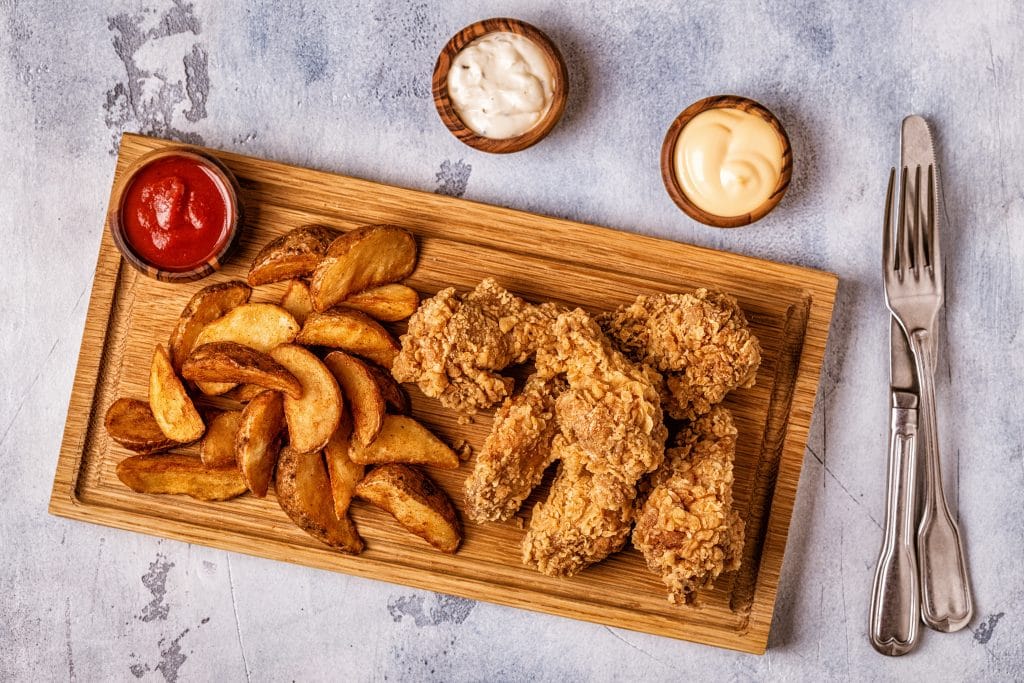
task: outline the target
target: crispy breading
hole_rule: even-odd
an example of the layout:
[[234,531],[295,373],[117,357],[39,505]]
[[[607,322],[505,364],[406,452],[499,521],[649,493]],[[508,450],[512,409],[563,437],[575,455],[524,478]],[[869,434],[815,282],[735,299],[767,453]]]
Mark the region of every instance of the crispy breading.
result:
[[657,390],[647,370],[616,351],[593,319],[580,309],[560,315],[552,329],[553,345],[541,349],[535,362],[541,376],[565,375],[569,387],[555,401],[557,419],[561,433],[556,439],[553,458],[562,460],[548,499],[535,508],[523,546],[523,560],[548,575],[570,576],[623,547],[633,518],[633,505],[638,481],[662,463],[666,434]]
[[524,362],[549,341],[548,332],[558,310],[553,304],[532,305],[507,291],[488,277],[474,290],[464,295],[457,294],[455,288],[448,288],[422,303],[409,322],[408,331],[401,339],[402,348],[391,371],[397,381],[416,382],[427,396],[438,398],[445,407],[471,414],[482,408],[488,408],[503,400],[512,389],[513,379],[498,374],[508,366]]
[[710,586],[721,573],[737,569],[740,565],[744,538],[744,522],[732,508],[733,464],[737,434],[731,415],[724,407],[714,406],[709,413],[695,420],[677,435],[675,447],[668,448],[663,465],[648,478],[652,490],[638,510],[636,526],[632,536],[634,546],[643,553],[650,569],[661,576],[669,591],[669,601],[678,604],[690,602],[696,589]]
[[690,294],[660,294],[639,296],[635,302],[599,317],[600,325],[622,351],[634,361],[646,363],[666,375],[663,409],[675,419],[692,419],[709,411],[713,405],[720,403],[731,389],[753,387],[761,358],[760,342],[749,328],[745,317],[736,300],[728,295],[699,289]]
[[520,392],[506,399],[495,414],[493,426],[476,459],[474,470],[465,482],[466,511],[470,518],[479,523],[508,520],[516,513],[525,499],[540,482],[546,468],[553,462],[552,440],[558,432],[558,425],[555,419],[555,400],[567,386],[565,380],[559,376],[548,377],[535,374],[530,376]]

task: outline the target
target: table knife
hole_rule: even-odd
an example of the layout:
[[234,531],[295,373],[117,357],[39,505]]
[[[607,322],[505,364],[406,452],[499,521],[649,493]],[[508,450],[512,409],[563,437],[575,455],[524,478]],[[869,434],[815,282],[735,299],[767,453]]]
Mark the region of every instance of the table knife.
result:
[[920,600],[917,559],[915,549],[917,466],[917,422],[918,390],[909,343],[901,326],[890,316],[890,429],[886,508],[883,542],[876,569],[869,618],[869,638],[877,651],[890,656],[904,655],[916,646],[919,634]]

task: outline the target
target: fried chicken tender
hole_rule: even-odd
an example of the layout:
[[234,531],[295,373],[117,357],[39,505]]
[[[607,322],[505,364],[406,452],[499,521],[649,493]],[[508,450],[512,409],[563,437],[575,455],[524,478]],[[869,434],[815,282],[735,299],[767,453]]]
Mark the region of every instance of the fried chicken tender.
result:
[[649,364],[666,376],[663,409],[673,418],[691,420],[706,413],[733,389],[753,387],[761,359],[759,340],[750,330],[743,312],[734,298],[728,295],[699,289],[691,294],[640,295],[635,302],[598,318],[601,326],[621,351],[635,361]]
[[710,586],[721,573],[737,569],[740,565],[744,536],[744,522],[732,508],[733,464],[737,434],[731,415],[724,407],[716,406],[707,414],[694,421],[676,437],[676,446],[667,450],[664,462],[648,479],[652,489],[640,508],[632,537],[633,545],[642,552],[651,570],[661,576],[669,591],[669,601],[675,604],[691,603],[696,590]]
[[662,464],[666,434],[658,393],[647,369],[631,362],[613,348],[594,320],[581,309],[560,315],[552,328],[553,345],[540,349],[536,361],[539,376],[565,375],[569,387],[555,400],[555,414],[561,432],[555,439],[551,457],[561,461],[548,498],[535,507],[523,545],[523,560],[549,576],[569,576],[621,549],[628,536],[632,520],[638,480]]
[[521,391],[505,400],[495,415],[492,429],[477,456],[475,467],[465,483],[466,510],[469,517],[478,523],[507,520],[515,514],[533,489],[541,482],[545,470],[553,461],[552,441],[559,431],[555,415],[555,400],[568,386],[561,376],[543,376],[535,373],[529,377]]
[[471,414],[482,408],[491,407],[506,397],[512,388],[513,379],[497,374],[506,367],[528,360],[540,346],[548,343],[548,331],[559,310],[552,304],[532,305],[506,291],[491,278],[484,280],[472,291],[464,295],[457,294],[454,288],[448,288],[422,303],[409,322],[408,331],[401,339],[402,348],[394,363],[392,374],[400,382],[416,382],[427,396],[438,398],[445,407]]
[[552,458],[561,461],[548,498],[535,506],[529,526],[523,542],[523,562],[550,576],[568,577],[622,549],[628,538],[633,518],[631,505],[606,507],[596,503],[592,496],[595,476],[586,468],[591,456],[584,452],[580,444],[568,442],[564,436],[557,435],[552,446]]

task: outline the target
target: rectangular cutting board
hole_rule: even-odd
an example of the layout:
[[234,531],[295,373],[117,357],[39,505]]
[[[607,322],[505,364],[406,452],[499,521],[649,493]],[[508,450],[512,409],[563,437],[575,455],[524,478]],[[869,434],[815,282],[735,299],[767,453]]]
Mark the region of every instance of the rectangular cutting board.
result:
[[[287,165],[224,152],[214,152],[239,178],[248,221],[238,250],[221,272],[199,283],[168,285],[138,274],[120,258],[108,230],[104,231],[49,510],[57,515],[320,568],[753,653],[764,653],[837,285],[832,274]],[[356,558],[327,549],[293,525],[271,494],[263,500],[248,496],[221,503],[203,503],[184,496],[149,496],[129,491],[115,476],[116,463],[130,454],[108,438],[102,425],[106,408],[119,396],[147,398],[148,370],[155,343],[165,343],[182,306],[204,284],[244,277],[252,257],[271,238],[312,221],[345,230],[371,223],[394,223],[412,230],[420,246],[419,266],[408,283],[426,297],[449,285],[468,290],[488,275],[527,299],[555,301],[599,311],[631,301],[640,293],[671,292],[705,286],[736,295],[763,347],[763,360],[754,389],[735,391],[727,400],[740,432],[735,468],[735,504],[748,525],[741,570],[720,577],[715,588],[702,594],[700,608],[671,606],[660,581],[631,547],[571,579],[548,578],[521,564],[521,528],[515,523],[479,525],[466,522],[464,543],[457,554],[444,556],[398,526],[387,514],[357,501],[352,512],[368,549]],[[410,385],[414,415],[452,444],[464,439],[478,450],[492,422],[488,412],[467,426]],[[114,183],[141,154],[174,143],[135,135],[123,136]],[[458,470],[430,472],[463,510],[462,482],[472,465],[471,461]],[[256,288],[252,301],[278,301],[282,285]]]

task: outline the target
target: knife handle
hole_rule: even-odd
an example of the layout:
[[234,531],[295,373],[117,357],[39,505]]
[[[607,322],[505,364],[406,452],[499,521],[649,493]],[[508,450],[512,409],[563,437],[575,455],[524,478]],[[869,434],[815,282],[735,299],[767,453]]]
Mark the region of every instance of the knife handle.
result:
[[921,588],[921,616],[926,625],[935,630],[946,632],[956,631],[967,625],[974,613],[964,550],[958,528],[950,513],[945,499],[941,476],[939,445],[937,430],[934,382],[935,363],[928,331],[918,328],[910,336],[911,349],[918,363],[921,392],[921,450],[924,458],[925,472],[923,508],[917,538]]
[[869,620],[869,638],[876,651],[889,656],[900,656],[916,647],[919,633],[920,603],[918,584],[918,572],[914,545],[917,421],[916,399],[912,394],[893,392],[891,417],[885,528],[883,542],[875,574]]

